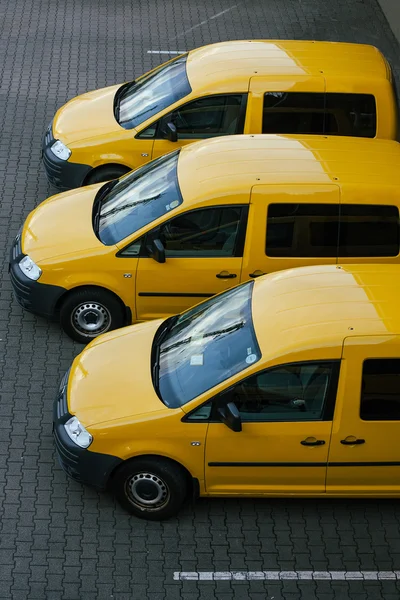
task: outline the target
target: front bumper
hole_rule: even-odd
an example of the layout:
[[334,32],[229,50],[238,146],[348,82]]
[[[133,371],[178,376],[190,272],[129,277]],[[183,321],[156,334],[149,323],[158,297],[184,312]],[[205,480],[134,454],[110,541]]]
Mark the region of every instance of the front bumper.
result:
[[77,481],[94,487],[98,489],[105,489],[112,472],[122,461],[119,457],[93,452],[88,449],[81,448],[74,443],[67,434],[64,427],[64,423],[72,416],[68,411],[66,393],[67,379],[69,374],[68,371],[61,384],[58,395],[54,403],[53,410],[53,435],[58,459],[61,466],[68,476]]
[[81,186],[86,176],[92,167],[88,165],[66,161],[57,158],[50,149],[55,140],[52,133],[52,122],[48,128],[44,136],[42,146],[42,158],[47,177],[50,183],[54,186],[63,191]]
[[24,275],[19,267],[20,260],[25,256],[22,252],[20,237],[19,233],[14,241],[13,245],[10,252],[9,273],[15,296],[17,301],[22,308],[41,316],[52,319],[56,317],[56,306],[59,299],[66,291],[63,287],[40,283],[30,279]]

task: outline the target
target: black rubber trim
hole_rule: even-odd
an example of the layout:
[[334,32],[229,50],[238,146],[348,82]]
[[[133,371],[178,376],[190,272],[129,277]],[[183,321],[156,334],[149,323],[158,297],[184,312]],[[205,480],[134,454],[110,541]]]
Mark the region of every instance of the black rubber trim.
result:
[[137,296],[144,297],[200,297],[209,298],[214,296],[218,292],[210,293],[180,293],[158,292],[139,292]]
[[20,257],[9,265],[9,274],[13,289],[15,298],[21,307],[35,314],[51,319],[56,318],[56,310],[57,302],[67,290],[62,287],[48,284],[40,283],[40,281],[33,281],[24,275],[18,265]]
[[94,487],[102,490],[106,488],[111,474],[117,466],[123,462],[121,458],[111,455],[98,453],[80,447],[73,442],[66,433],[64,425],[72,416],[68,411],[68,404],[66,404],[66,409],[60,411],[60,402],[62,398],[59,392],[53,404],[53,434],[58,460],[63,470],[73,479],[77,481]]
[[359,467],[382,466],[400,466],[400,462],[392,462],[319,462],[312,463],[290,462],[212,462],[208,463],[208,466],[213,467],[347,467]]
[[52,125],[51,123],[44,136],[42,144],[42,159],[47,178],[51,184],[61,190],[67,190],[81,186],[86,176],[90,171],[93,168],[89,165],[61,160],[54,155],[50,149],[56,140],[53,135],[52,130]]

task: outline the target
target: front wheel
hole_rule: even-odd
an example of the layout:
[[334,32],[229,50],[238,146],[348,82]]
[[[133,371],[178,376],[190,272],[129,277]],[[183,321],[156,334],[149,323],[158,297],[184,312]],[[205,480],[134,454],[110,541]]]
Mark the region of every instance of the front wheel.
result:
[[185,475],[181,468],[167,460],[149,457],[135,459],[124,464],[118,469],[112,480],[111,488],[122,507],[139,518],[144,519],[161,521],[176,515],[183,504],[187,491],[187,483]]
[[124,326],[124,312],[122,304],[116,296],[106,290],[90,287],[85,287],[71,292],[67,297],[61,307],[60,314],[60,322],[63,329],[72,339],[85,345],[99,335],[120,327]]

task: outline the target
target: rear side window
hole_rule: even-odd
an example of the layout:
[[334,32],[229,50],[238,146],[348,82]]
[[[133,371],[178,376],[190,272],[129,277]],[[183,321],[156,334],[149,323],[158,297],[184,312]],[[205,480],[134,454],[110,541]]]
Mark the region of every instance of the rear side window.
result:
[[374,96],[366,94],[320,93],[288,92],[269,92],[264,95],[263,123],[262,128],[262,133],[291,134],[323,134],[362,137],[376,137],[376,104]]
[[399,212],[397,207],[391,206],[349,205],[342,205],[340,211],[339,257],[397,256],[399,252]]
[[399,252],[399,212],[396,206],[313,204],[272,204],[268,207],[266,245],[266,255],[272,257],[368,257],[397,256]]
[[266,245],[266,255],[273,257],[336,257],[339,231],[339,205],[333,204],[301,204],[289,203],[287,204],[272,204],[268,207]]
[[389,420],[400,420],[400,359],[369,359],[364,361],[363,366],[361,395],[360,416],[362,420],[370,420],[374,421]]

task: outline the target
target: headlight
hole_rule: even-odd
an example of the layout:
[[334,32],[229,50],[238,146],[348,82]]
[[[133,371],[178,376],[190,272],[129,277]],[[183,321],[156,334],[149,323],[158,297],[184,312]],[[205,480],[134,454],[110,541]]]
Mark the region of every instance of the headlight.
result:
[[76,417],[71,417],[64,425],[66,432],[72,441],[76,444],[82,448],[88,448],[92,442],[93,438],[92,436],[85,428]]
[[42,271],[36,264],[29,256],[25,256],[25,257],[21,259],[19,263],[19,267],[24,275],[30,279],[35,281],[39,279],[42,273]]
[[51,145],[50,149],[54,155],[60,159],[65,161],[69,158],[71,154],[71,150],[64,144],[59,140],[56,140],[52,146]]

